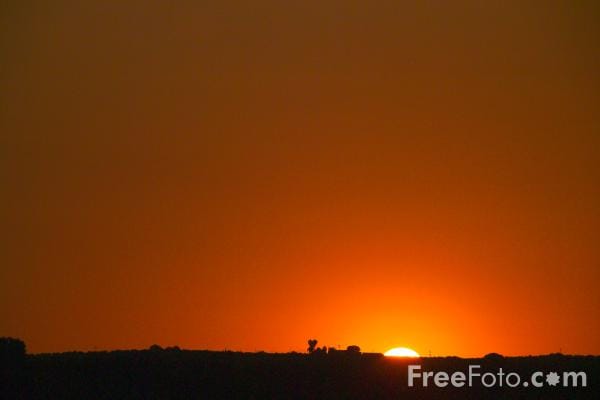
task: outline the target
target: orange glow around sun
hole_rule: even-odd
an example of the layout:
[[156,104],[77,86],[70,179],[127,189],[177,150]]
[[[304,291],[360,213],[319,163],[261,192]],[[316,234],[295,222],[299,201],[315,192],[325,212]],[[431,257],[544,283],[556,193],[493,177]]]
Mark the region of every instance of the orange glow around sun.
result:
[[421,356],[415,351],[409,348],[403,347],[396,347],[398,348],[393,348],[385,352],[384,355],[388,357],[396,357],[417,358]]
[[394,357],[419,357],[408,345],[428,356],[480,357],[492,351],[506,356],[556,353],[600,355],[600,295],[600,189],[599,36],[600,2],[581,2],[566,13],[562,6],[539,8],[514,0],[490,7],[463,0],[448,2],[379,2],[307,1],[300,6],[265,0],[256,13],[243,1],[170,3],[127,1],[112,6],[101,0],[90,0],[77,7],[14,6],[0,14],[13,22],[1,24],[0,37],[11,37],[11,45],[0,40],[0,176],[0,335],[24,339],[29,353],[150,348],[153,344],[191,349],[306,353],[308,338],[318,339],[317,347],[358,345],[362,350]]

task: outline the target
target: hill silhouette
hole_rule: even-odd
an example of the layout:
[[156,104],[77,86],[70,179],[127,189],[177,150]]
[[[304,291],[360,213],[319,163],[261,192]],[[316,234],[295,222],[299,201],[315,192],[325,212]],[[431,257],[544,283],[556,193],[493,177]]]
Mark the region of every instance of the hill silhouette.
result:
[[[600,380],[600,357],[555,355],[526,357],[504,357],[497,355],[476,359],[464,359],[456,357],[433,357],[417,359],[392,359],[377,353],[361,353],[357,346],[351,346],[346,350],[314,351],[310,354],[296,353],[254,353],[182,350],[177,347],[165,348],[155,345],[146,350],[128,350],[42,354],[29,355],[2,351],[0,391],[5,399],[290,399],[477,399],[481,398],[560,399],[598,399]],[[536,371],[552,372],[573,371],[585,371],[587,375],[587,387],[502,387],[486,388],[479,384],[464,388],[408,386],[407,375],[408,365],[419,365],[423,371],[466,371],[469,364],[480,364],[482,372],[502,367],[506,371],[516,372],[525,377]],[[8,344],[13,350],[19,346],[14,342],[3,342],[4,348]]]

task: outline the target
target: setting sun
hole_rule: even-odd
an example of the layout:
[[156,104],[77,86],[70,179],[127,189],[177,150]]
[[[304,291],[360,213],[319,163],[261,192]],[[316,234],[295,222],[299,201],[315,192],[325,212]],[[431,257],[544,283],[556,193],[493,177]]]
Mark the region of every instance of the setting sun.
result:
[[411,349],[404,347],[396,347],[398,348],[393,348],[384,353],[385,356],[390,357],[398,357],[417,358],[421,356],[415,351]]

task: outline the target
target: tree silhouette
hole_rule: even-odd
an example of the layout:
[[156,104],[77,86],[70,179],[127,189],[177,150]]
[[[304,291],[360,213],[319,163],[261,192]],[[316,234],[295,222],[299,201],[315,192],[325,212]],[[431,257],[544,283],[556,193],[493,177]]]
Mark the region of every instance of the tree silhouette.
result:
[[309,339],[308,342],[309,348],[308,346],[307,352],[309,353],[313,353],[315,350],[316,346],[318,342],[318,340],[316,339]]
[[14,363],[19,362],[25,359],[26,349],[25,343],[22,340],[8,337],[2,337],[0,340],[0,359],[2,363],[10,364]]
[[0,337],[0,398],[5,399],[11,399],[24,398],[23,389],[27,382],[26,377],[26,347],[24,342],[18,339],[7,337]]

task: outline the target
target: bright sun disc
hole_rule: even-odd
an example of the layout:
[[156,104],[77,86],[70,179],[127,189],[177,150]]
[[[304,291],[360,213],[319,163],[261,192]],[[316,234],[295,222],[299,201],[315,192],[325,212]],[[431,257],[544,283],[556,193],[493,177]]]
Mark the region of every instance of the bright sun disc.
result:
[[390,357],[400,357],[417,358],[421,356],[415,351],[411,349],[403,347],[396,347],[398,348],[393,348],[384,353],[385,356]]

